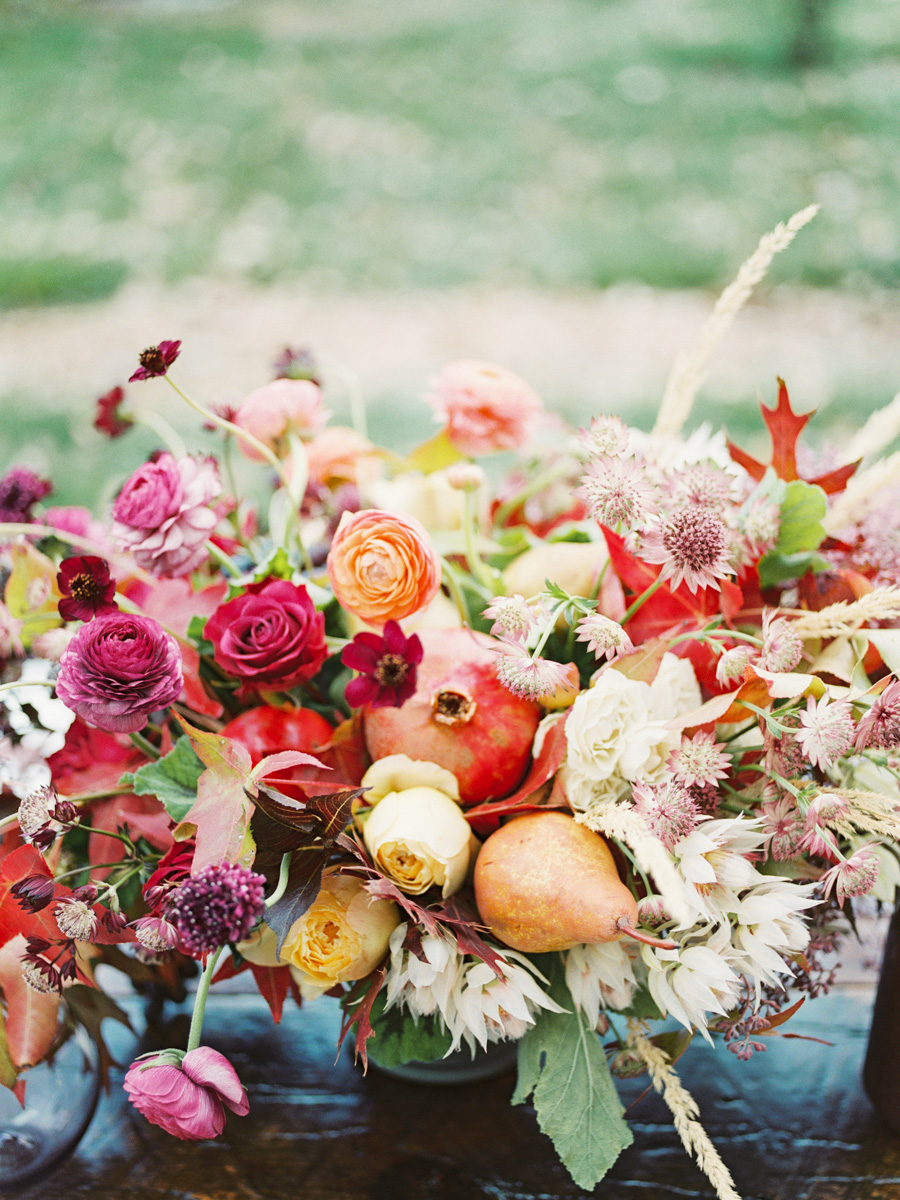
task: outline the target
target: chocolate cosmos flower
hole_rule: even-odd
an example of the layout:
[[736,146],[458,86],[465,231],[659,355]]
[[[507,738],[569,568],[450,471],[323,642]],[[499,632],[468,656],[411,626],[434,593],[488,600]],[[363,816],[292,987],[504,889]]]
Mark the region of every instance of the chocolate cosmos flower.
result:
[[122,415],[119,409],[125,397],[124,389],[120,386],[116,386],[97,400],[94,427],[100,432],[111,438],[119,437],[130,429],[134,423],[133,419]]
[[353,708],[367,704],[372,708],[392,706],[399,707],[414,694],[416,686],[417,665],[422,661],[423,651],[421,640],[414,634],[407,638],[396,620],[385,623],[383,637],[369,632],[359,633],[342,652],[342,664],[361,673],[345,688],[345,698]]
[[139,357],[140,366],[129,379],[130,382],[166,375],[169,368],[179,355],[181,342],[177,341],[163,341],[157,346],[152,346],[142,351]]
[[108,565],[103,559],[96,556],[80,556],[64,559],[57,575],[57,581],[62,597],[58,604],[60,615],[66,621],[79,620],[88,621],[98,614],[117,611],[117,606],[113,599],[116,585],[111,578]]

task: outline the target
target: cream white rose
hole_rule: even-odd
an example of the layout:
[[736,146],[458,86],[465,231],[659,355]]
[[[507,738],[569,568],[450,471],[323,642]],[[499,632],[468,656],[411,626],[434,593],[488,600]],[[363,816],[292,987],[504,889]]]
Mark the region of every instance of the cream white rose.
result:
[[374,507],[393,512],[401,512],[415,517],[433,534],[439,532],[460,530],[463,525],[464,496],[460,491],[451,486],[445,469],[426,474],[419,471],[400,472],[390,480],[380,479],[370,481],[368,493]]
[[419,895],[433,886],[440,886],[444,898],[459,890],[465,880],[471,856],[471,830],[458,804],[444,792],[428,786],[414,786],[385,795],[364,819],[363,834],[365,843],[375,863],[408,894]]
[[371,897],[360,878],[338,873],[325,873],[320,891],[311,907],[291,926],[281,950],[281,961],[290,965],[305,997],[309,998],[328,990],[336,984],[366,977],[387,954],[391,934],[402,918],[393,901]]

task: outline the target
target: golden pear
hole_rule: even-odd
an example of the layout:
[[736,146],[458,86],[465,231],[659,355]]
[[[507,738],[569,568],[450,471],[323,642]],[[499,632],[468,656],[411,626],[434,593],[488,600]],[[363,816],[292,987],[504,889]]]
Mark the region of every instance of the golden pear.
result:
[[544,952],[568,949],[577,944],[614,941],[626,935],[619,922],[633,928],[637,919],[636,901],[619,877],[610,848],[602,836],[577,823],[571,815],[557,811],[539,811],[516,817],[488,837],[479,854],[474,871],[475,894],[481,920],[499,940],[517,951]]

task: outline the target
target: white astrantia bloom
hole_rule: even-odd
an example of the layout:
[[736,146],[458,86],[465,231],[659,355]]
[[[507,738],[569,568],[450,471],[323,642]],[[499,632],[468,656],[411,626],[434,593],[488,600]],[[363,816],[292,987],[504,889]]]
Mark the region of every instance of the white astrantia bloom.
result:
[[707,1029],[708,1013],[724,1016],[737,1003],[741,992],[741,979],[731,965],[732,953],[729,941],[729,926],[719,926],[700,944],[688,944],[671,951],[644,945],[640,951],[644,962],[649,969],[648,984],[651,995],[663,1015],[670,1015],[688,1029],[696,1028],[708,1042],[713,1043]]
[[608,1007],[618,1010],[626,1008],[630,1003],[636,984],[632,962],[622,941],[577,945],[565,953],[565,977],[567,986],[576,1006],[584,1015],[593,1029],[599,1024],[601,1010]]
[[734,950],[733,965],[757,984],[757,992],[761,983],[779,985],[779,976],[792,973],[790,965],[781,956],[803,950],[809,941],[809,929],[799,913],[819,902],[813,895],[816,884],[802,885],[784,877],[764,877],[764,881],[744,893],[739,899],[733,911],[731,940]]
[[[767,837],[760,821],[739,817],[703,821],[692,832],[674,844],[672,852],[684,889],[683,897],[693,914],[693,919],[717,923],[725,922],[737,906],[739,894],[763,882],[766,877],[760,874],[747,856],[757,852]],[[677,928],[682,929],[687,927],[683,921]]]
[[484,1048],[491,1042],[520,1038],[534,1024],[537,1010],[542,1008],[554,1012],[565,1011],[543,991],[534,975],[546,982],[531,962],[523,955],[507,950],[500,953],[501,979],[488,964],[479,960],[471,960],[457,977],[444,1019],[453,1039],[448,1055],[456,1050],[465,1042],[474,1054],[476,1044]]

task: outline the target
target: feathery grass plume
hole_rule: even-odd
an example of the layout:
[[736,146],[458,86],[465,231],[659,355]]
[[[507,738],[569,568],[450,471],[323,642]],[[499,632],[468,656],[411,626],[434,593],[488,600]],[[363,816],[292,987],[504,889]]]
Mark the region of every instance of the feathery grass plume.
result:
[[870,621],[892,619],[900,615],[900,587],[890,586],[875,589],[854,601],[842,601],[829,605],[818,611],[805,612],[791,623],[791,628],[801,639],[820,638],[831,638],[852,633]]
[[900,812],[897,801],[878,793],[853,789],[828,789],[831,793],[840,796],[849,803],[849,811],[845,816],[825,823],[846,838],[852,838],[857,832],[870,833],[895,840],[900,840]]
[[892,443],[900,433],[900,391],[890,402],[872,413],[862,428],[856,432],[846,450],[845,456],[848,463],[864,457],[873,455]]
[[836,533],[864,519],[874,507],[883,501],[882,490],[895,484],[900,470],[900,450],[879,461],[853,477],[844,491],[837,498],[824,517],[823,524],[828,533]]
[[683,895],[684,887],[671,856],[660,839],[651,833],[642,817],[629,804],[602,802],[593,805],[575,817],[576,821],[595,832],[610,837],[627,845],[634,855],[638,865],[648,876],[652,876],[671,916],[678,924],[689,923],[692,916]]
[[678,354],[666,384],[663,398],[652,433],[655,438],[669,438],[679,436],[689,415],[698,391],[705,379],[707,364],[715,347],[749,297],[755,285],[762,280],[775,255],[787,247],[798,233],[818,212],[819,205],[813,204],[793,215],[787,223],[779,223],[774,230],[764,235],[755,251],[741,266],[735,279],[722,293],[700,332],[697,343],[692,352]]
[[687,1152],[694,1156],[699,1166],[715,1189],[719,1200],[741,1200],[729,1172],[699,1121],[699,1109],[695,1100],[682,1084],[667,1055],[650,1041],[641,1022],[629,1018],[627,1044],[646,1065],[655,1090],[660,1094],[673,1116],[675,1127]]

